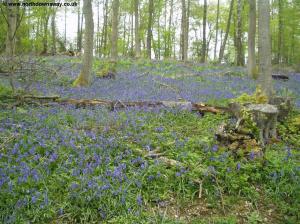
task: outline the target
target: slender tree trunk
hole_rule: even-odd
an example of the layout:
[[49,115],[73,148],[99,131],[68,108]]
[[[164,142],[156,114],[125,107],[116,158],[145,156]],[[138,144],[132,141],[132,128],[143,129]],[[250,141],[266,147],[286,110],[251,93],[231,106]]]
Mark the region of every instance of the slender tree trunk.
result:
[[67,14],[66,16],[67,12],[67,7],[65,7],[64,16],[65,16],[64,21],[64,44],[66,49],[67,47],[66,48],[67,44],[67,40],[66,33],[66,28],[67,24],[66,20]]
[[139,0],[134,0],[134,4],[135,8],[134,6],[135,18],[135,57],[138,58],[141,56],[141,47],[140,43],[139,26]]
[[170,10],[169,21],[168,36],[168,52],[167,57],[171,57],[172,55],[172,34],[171,36],[172,28],[173,12],[173,0],[171,0],[170,3]]
[[158,37],[157,42],[157,57],[159,61],[161,57],[161,52],[160,54],[161,50],[161,27],[160,22],[161,12],[159,9],[157,19],[157,33]]
[[226,30],[223,42],[222,43],[219,54],[219,63],[221,63],[222,59],[223,59],[226,45],[227,41],[227,40],[229,33],[231,22],[232,13],[234,4],[234,0],[231,0],[230,7],[229,16],[228,14],[228,19],[227,23]]
[[[6,55],[8,58],[8,63],[12,63],[9,67],[10,73],[9,81],[13,92],[15,91],[14,84],[14,79],[12,71],[13,71],[13,63],[13,58],[15,54],[16,40],[15,35],[16,37],[17,25],[17,16],[16,7],[8,6],[7,7],[7,27],[6,46]],[[8,3],[11,3],[15,1],[9,0]]]
[[255,47],[256,27],[256,0],[248,0],[249,4],[249,13],[248,24],[249,22],[248,29],[248,73],[249,77],[251,77],[255,78],[256,72],[256,64]]
[[148,20],[147,42],[147,56],[150,60],[151,58],[151,52],[152,48],[151,44],[152,40],[152,26],[154,6],[153,0],[149,0],[149,4],[148,13],[149,13]]
[[203,21],[203,34],[202,47],[201,58],[201,62],[204,63],[206,62],[206,51],[207,45],[206,34],[207,18],[207,0],[204,0],[204,4]]
[[[15,38],[17,26],[17,20],[16,9],[13,7],[12,6],[8,6],[7,9],[7,27],[6,46],[6,55],[9,57],[13,57],[15,53],[16,38]],[[14,2],[10,0],[9,3]]]
[[126,48],[127,48],[126,46],[128,43],[126,39],[126,26],[127,20],[126,22],[127,16],[127,14],[125,14],[123,24],[123,42],[124,40],[123,49],[123,56],[125,56],[126,52]]
[[214,54],[214,60],[216,60],[217,56],[217,51],[218,37],[219,25],[219,21],[220,5],[220,0],[218,0],[217,7],[217,11],[216,26],[216,34],[215,39]]
[[189,39],[189,24],[190,8],[190,0],[186,0],[188,1],[187,4],[186,21],[185,29],[184,38],[184,60],[188,60],[188,55]]
[[243,37],[242,22],[242,18],[243,4],[243,0],[238,0],[237,11],[237,65],[240,66],[244,66],[245,64],[244,52],[243,45]]
[[81,18],[81,22],[80,33],[79,37],[80,35],[80,41],[79,39],[80,47],[79,45],[80,49],[79,47],[80,51],[82,50],[82,46],[83,34],[83,24],[84,16],[82,11]]
[[164,55],[163,53],[164,59],[167,57],[167,40],[168,42],[167,37],[168,37],[167,32],[167,0],[165,0],[164,3]]
[[96,42],[96,51],[98,56],[100,56],[100,2],[97,2],[97,27]]
[[113,4],[112,8],[113,10],[112,21],[112,25],[111,42],[111,55],[112,61],[116,62],[118,55],[118,29],[119,11],[119,0],[113,0]]
[[52,43],[51,54],[54,55],[56,54],[56,26],[55,22],[56,16],[56,9],[54,9],[52,14],[51,21],[52,38]]
[[258,38],[259,60],[259,83],[261,87],[263,92],[269,97],[269,100],[272,96],[273,92],[273,88],[271,72],[271,45],[270,22],[270,5],[269,0],[258,0]]
[[[134,50],[134,14],[132,11],[131,18],[131,33],[130,38],[131,42],[130,47],[130,56],[133,57],[135,55]],[[133,10],[134,12],[134,7]]]
[[48,30],[49,16],[48,12],[46,12],[47,14],[44,19],[44,29],[43,44],[43,48],[42,53],[45,54],[47,53],[48,49]]
[[101,45],[101,56],[105,56],[107,51],[107,29],[108,23],[107,25],[108,11],[108,0],[105,0],[104,6],[103,9],[104,18],[102,30]]
[[283,2],[282,0],[278,0],[278,45],[277,60],[277,64],[283,63],[282,62],[282,57],[283,41],[283,25],[282,10],[282,6]]
[[83,5],[83,11],[85,19],[85,34],[83,62],[83,66],[79,76],[75,81],[74,84],[76,86],[85,86],[89,85],[91,73],[92,73],[93,53],[93,49],[94,29],[93,15],[92,6],[92,0],[84,0]]
[[182,11],[181,26],[180,43],[180,48],[181,60],[185,61],[186,60],[185,55],[185,41],[186,23],[187,25],[186,18],[186,7],[185,0],[180,1],[182,2]]
[[78,1],[77,16],[77,51],[80,52],[81,50],[80,44],[81,46],[80,39],[80,23],[81,19],[80,14],[81,14],[80,5],[80,0]]

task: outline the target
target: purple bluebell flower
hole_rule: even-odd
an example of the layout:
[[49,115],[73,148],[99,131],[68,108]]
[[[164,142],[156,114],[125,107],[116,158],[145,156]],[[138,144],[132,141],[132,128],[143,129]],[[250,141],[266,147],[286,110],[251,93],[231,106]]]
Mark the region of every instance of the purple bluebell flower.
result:
[[137,198],[137,203],[140,207],[143,203],[143,200],[141,195],[138,195]]
[[236,169],[239,171],[241,168],[241,164],[239,163],[237,163]]

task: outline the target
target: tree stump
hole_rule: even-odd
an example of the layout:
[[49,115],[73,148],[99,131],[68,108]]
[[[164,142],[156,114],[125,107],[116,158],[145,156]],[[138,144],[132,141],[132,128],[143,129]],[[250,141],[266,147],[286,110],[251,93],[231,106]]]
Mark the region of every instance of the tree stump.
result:
[[277,107],[275,105],[267,104],[250,104],[245,107],[246,111],[250,112],[253,116],[253,120],[256,124],[259,129],[259,141],[260,141],[263,146],[267,140],[268,141],[270,137],[274,138],[278,137],[276,135],[276,129],[277,119],[279,111]]

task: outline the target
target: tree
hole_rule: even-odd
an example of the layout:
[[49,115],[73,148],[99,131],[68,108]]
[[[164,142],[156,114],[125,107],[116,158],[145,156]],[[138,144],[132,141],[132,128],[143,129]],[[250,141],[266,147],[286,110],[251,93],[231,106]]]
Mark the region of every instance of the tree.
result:
[[282,16],[283,12],[283,0],[278,0],[278,48],[276,61],[278,65],[279,64],[282,62],[282,58],[283,40],[283,20]]
[[101,39],[101,51],[100,56],[105,56],[107,53],[107,47],[108,31],[108,0],[105,0],[104,6],[103,8],[103,12],[104,18],[102,30]]
[[80,0],[77,2],[79,2],[77,14],[78,19],[77,17],[77,51],[80,52],[81,52],[82,46],[82,29],[83,19],[83,15],[81,14],[80,5]]
[[92,0],[84,0],[83,8],[83,12],[85,19],[85,30],[84,45],[83,66],[81,71],[77,79],[75,80],[74,85],[77,86],[85,86],[89,85],[91,73],[92,72],[93,52],[93,46],[94,26],[93,16],[92,5]]
[[242,0],[238,0],[237,3],[237,36],[236,40],[237,54],[237,65],[240,66],[244,66],[245,64],[244,54],[243,45],[243,39],[242,22],[242,16],[243,2]]
[[43,12],[43,27],[44,31],[43,38],[43,47],[42,54],[46,54],[48,50],[48,26],[50,15],[50,10],[45,9]]
[[139,0],[134,0],[134,6],[135,22],[135,57],[139,58],[141,53],[140,39],[139,30]]
[[224,56],[225,47],[226,47],[227,40],[229,33],[231,22],[233,8],[234,2],[234,0],[231,0],[229,13],[228,18],[226,29],[226,30],[223,42],[222,43],[219,54],[219,63],[221,62]]
[[154,5],[153,0],[149,0],[148,17],[149,15],[148,20],[147,37],[147,56],[150,60],[151,58],[151,52],[152,48],[151,44],[152,38],[152,27],[153,19]]
[[271,45],[270,22],[270,5],[269,0],[258,0],[258,46],[259,52],[258,50],[259,60],[259,83],[264,93],[269,99],[272,97],[273,89],[271,71]]
[[215,39],[214,54],[214,60],[216,60],[217,56],[217,50],[218,36],[219,26],[219,22],[220,6],[220,0],[218,0],[217,6],[217,10],[216,25],[216,34]]
[[254,77],[256,74],[256,63],[255,50],[255,46],[256,26],[256,0],[248,0],[249,4],[248,29],[248,63],[247,67],[248,69],[248,73],[249,77]]
[[[7,28],[6,47],[6,55],[9,57],[13,57],[15,53],[15,44],[16,46],[15,40],[17,39],[15,39],[17,27],[17,16],[16,7],[11,6],[7,6],[7,15],[6,20],[7,24]],[[9,0],[8,3],[14,2],[15,1]]]
[[182,0],[182,11],[181,26],[180,43],[181,60],[185,61],[186,59],[186,54],[185,37],[186,37],[185,33],[187,32],[186,28],[187,23],[186,14],[186,7],[185,0]]
[[119,0],[113,0],[112,7],[113,11],[112,20],[112,24],[111,41],[111,55],[112,61],[116,62],[118,55],[118,29],[119,5]]
[[204,0],[203,17],[203,34],[202,45],[201,58],[201,62],[204,63],[206,62],[206,51],[207,45],[206,34],[207,18],[207,0]]
[[51,54],[54,55],[56,54],[56,26],[55,22],[56,16],[56,9],[54,8],[52,12],[51,23],[52,40]]

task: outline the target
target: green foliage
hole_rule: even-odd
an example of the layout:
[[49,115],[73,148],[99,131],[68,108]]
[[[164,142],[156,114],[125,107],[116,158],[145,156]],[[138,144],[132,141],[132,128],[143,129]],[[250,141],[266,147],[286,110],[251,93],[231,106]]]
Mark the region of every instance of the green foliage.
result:
[[97,72],[96,70],[96,77],[100,77],[98,78],[105,77],[108,73],[112,72],[110,73],[116,73],[117,69],[117,63],[115,62],[107,62],[103,63],[100,67],[99,65]]
[[300,137],[299,139],[300,133],[300,117],[299,113],[295,112],[288,116],[288,117],[286,120],[278,125],[279,133],[282,139],[290,144],[295,146],[296,147],[300,147]]
[[244,93],[240,96],[232,100],[232,102],[234,102],[242,104],[252,103],[257,104],[263,104],[268,102],[268,100],[267,96],[264,95],[260,87],[257,87],[255,93],[252,95],[251,95]]
[[12,94],[12,89],[11,88],[6,86],[7,85],[0,84],[0,98],[4,96],[7,96]]

